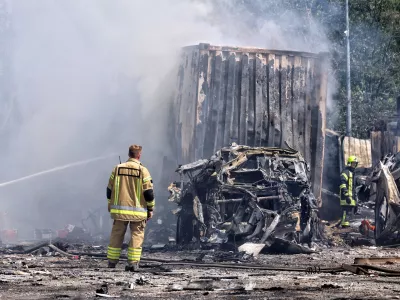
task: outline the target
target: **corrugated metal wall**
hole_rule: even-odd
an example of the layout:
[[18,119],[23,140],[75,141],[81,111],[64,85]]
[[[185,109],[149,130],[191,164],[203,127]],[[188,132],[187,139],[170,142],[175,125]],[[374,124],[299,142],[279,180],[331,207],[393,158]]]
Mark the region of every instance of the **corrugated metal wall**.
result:
[[184,48],[180,68],[175,109],[178,114],[176,128],[176,137],[178,161],[185,163],[210,156],[221,147],[228,146],[233,142],[254,146],[276,146],[286,148],[286,144],[300,151],[313,168],[319,168],[313,176],[322,179],[322,169],[323,161],[327,75],[323,69],[326,65],[326,55],[285,51],[277,51],[253,48],[237,48],[212,46],[207,43]]

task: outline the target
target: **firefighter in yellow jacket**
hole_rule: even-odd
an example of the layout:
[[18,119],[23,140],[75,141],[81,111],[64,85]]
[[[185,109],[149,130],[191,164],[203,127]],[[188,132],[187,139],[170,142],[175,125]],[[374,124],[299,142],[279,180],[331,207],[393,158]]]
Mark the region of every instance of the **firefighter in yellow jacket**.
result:
[[108,209],[114,221],[107,253],[110,268],[114,268],[119,261],[122,245],[128,224],[131,232],[131,239],[128,247],[128,251],[127,255],[128,259],[127,271],[136,271],[138,270],[142,249],[142,245],[144,238],[144,231],[147,219],[152,219],[155,202],[153,188],[153,182],[150,173],[140,162],[142,147],[137,145],[133,145],[129,147],[129,158],[127,162],[117,165],[112,171],[107,189]]
[[356,156],[349,156],[346,167],[343,171],[340,176],[341,183],[340,188],[340,203],[343,212],[341,224],[342,227],[346,227],[350,226],[348,217],[353,214],[357,206],[357,195],[355,187],[355,178],[354,173],[356,168],[358,164],[358,160]]

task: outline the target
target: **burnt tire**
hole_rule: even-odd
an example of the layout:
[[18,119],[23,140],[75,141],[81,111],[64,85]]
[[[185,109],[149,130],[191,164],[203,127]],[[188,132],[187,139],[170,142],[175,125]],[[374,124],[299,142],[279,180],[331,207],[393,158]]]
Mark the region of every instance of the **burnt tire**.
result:
[[193,238],[193,225],[192,227],[193,216],[191,215],[184,215],[180,214],[177,219],[176,240],[177,244],[187,244],[191,242]]

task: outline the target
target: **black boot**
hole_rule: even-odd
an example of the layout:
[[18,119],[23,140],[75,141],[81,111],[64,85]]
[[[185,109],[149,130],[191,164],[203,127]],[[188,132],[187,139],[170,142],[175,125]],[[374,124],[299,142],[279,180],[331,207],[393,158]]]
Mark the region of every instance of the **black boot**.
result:
[[115,268],[116,267],[116,263],[110,262],[108,262],[108,268]]
[[139,265],[136,261],[135,263],[128,264],[125,268],[125,271],[136,272],[139,270]]

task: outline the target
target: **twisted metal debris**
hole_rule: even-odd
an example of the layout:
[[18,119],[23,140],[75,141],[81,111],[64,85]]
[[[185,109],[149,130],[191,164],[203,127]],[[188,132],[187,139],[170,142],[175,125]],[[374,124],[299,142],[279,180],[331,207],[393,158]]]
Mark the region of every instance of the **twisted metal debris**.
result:
[[376,243],[382,245],[394,244],[399,243],[400,239],[399,235],[400,223],[400,194],[399,190],[400,186],[400,152],[394,155],[387,155],[373,168],[372,172],[364,184],[365,193],[367,194],[368,202],[373,204],[375,211],[375,235]]
[[320,227],[320,221],[317,215],[317,202],[311,190],[309,178],[309,167],[300,153],[294,150],[269,147],[249,147],[234,144],[230,147],[222,148],[209,159],[203,159],[190,164],[180,166],[176,171],[181,175],[181,181],[172,183],[168,189],[170,193],[169,200],[175,202],[179,207],[173,212],[178,216],[177,227],[177,243],[223,244],[229,242],[241,243],[246,242],[256,242],[264,244],[279,252],[298,246],[294,251],[304,252],[299,244],[308,244],[322,238]]

